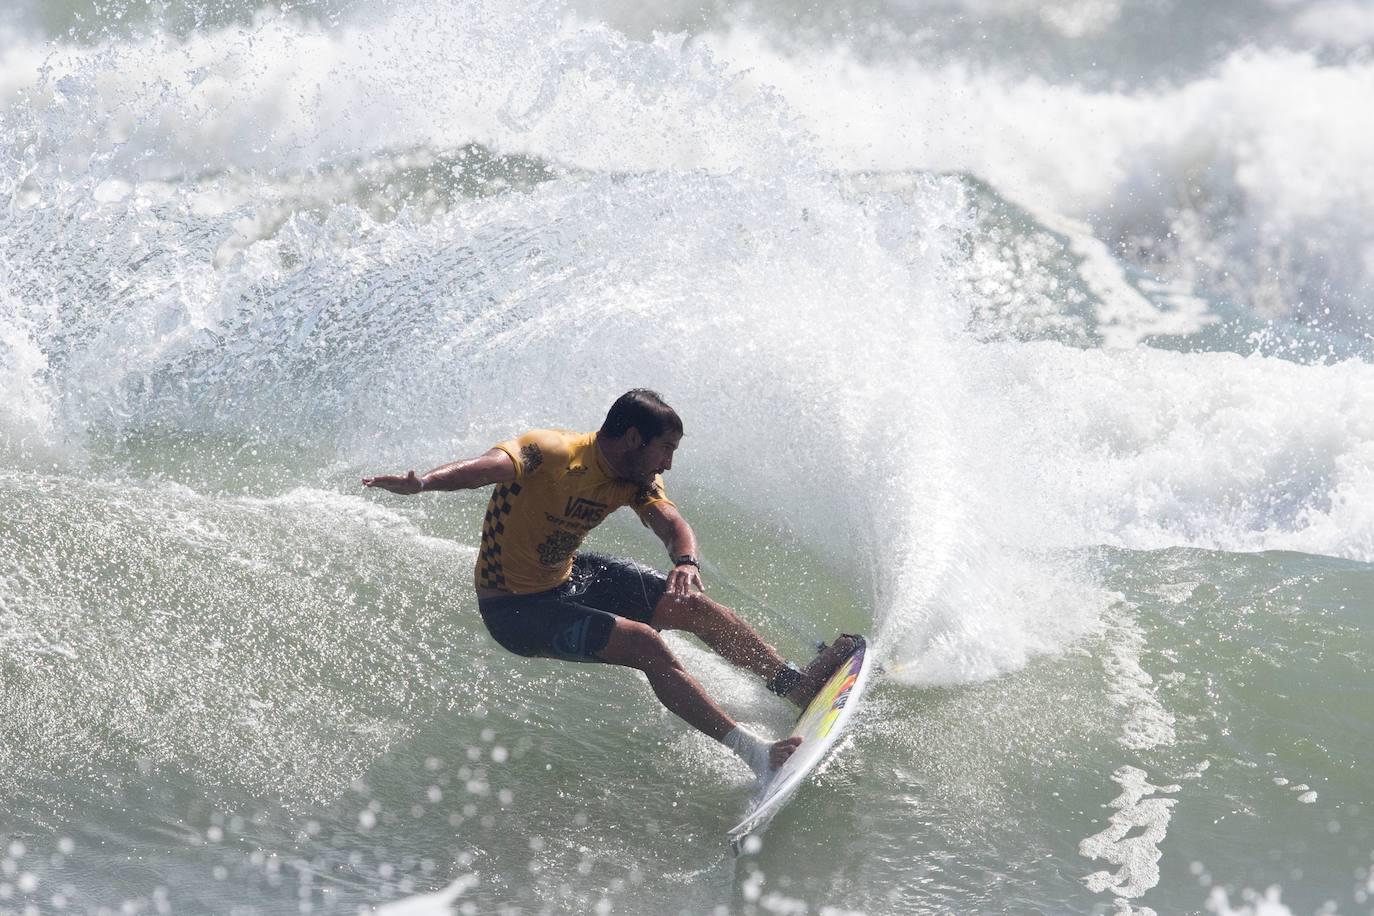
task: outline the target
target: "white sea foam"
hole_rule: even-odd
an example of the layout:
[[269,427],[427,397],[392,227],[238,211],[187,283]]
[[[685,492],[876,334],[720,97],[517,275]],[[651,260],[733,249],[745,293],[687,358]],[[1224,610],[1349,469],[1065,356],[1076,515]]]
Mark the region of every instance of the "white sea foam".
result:
[[[974,476],[985,499],[983,514],[1010,542],[1065,547],[1104,543],[1143,550],[1178,545],[1234,550],[1291,549],[1368,561],[1374,557],[1374,517],[1368,510],[1374,487],[1370,464],[1374,425],[1374,367],[1357,360],[1318,368],[1275,359],[1224,354],[1181,354],[1145,349],[1122,352],[1072,350],[1053,343],[984,348],[966,377],[981,409],[967,435]],[[1005,407],[988,416],[992,404]]]
[[1092,583],[1088,576],[1077,574],[1071,565],[1007,545],[986,529],[980,548],[960,551],[947,566],[933,595],[922,603],[900,603],[880,632],[885,642],[889,640],[888,672],[900,680],[925,685],[954,685],[980,681],[1023,668],[1033,657],[1058,652],[1082,637],[1098,630],[1102,616],[1115,597]]
[[975,173],[1015,200],[1091,221],[1102,237],[1149,241],[1151,262],[1181,277],[1206,281],[1216,291],[1267,314],[1288,314],[1304,299],[1343,313],[1343,325],[1368,333],[1367,292],[1374,274],[1374,175],[1366,166],[1374,155],[1374,128],[1367,118],[1354,117],[1374,94],[1374,64],[1321,65],[1314,56],[1290,51],[1239,51],[1204,76],[1176,86],[1134,91],[1097,91],[923,58],[870,59],[848,44],[781,51],[764,31],[743,25],[708,37],[724,60],[749,63],[748,79],[777,89],[802,117],[830,161],[843,168],[960,170]]
[[[1374,140],[1363,119],[1347,117],[1369,98],[1373,69],[1360,62],[1331,67],[1294,52],[1237,52],[1209,75],[1163,89],[1108,92],[1018,78],[947,62],[873,58],[844,43],[781,51],[765,28],[741,22],[691,43],[668,37],[643,46],[599,25],[476,3],[458,17],[432,6],[372,15],[333,30],[266,16],[252,30],[224,29],[180,42],[162,38],[52,55],[48,97],[80,113],[81,133],[65,141],[70,166],[91,161],[86,137],[120,141],[114,156],[99,156],[99,168],[150,176],[229,168],[290,169],[391,147],[483,141],[596,168],[710,167],[724,169],[795,157],[812,147],[839,168],[968,169],[1039,209],[1087,218],[1104,237],[1148,237],[1169,270],[1272,315],[1334,308],[1338,324],[1368,331],[1361,298],[1369,285],[1374,187],[1365,168]],[[10,87],[30,86],[45,49],[17,38],[2,70]],[[1086,21],[1114,4],[1060,3],[1048,8],[1065,21]],[[1027,15],[1024,3],[974,4],[987,15]],[[89,131],[90,115],[108,112],[109,135]]]
[[54,445],[54,398],[52,390],[42,379],[49,362],[34,330],[31,313],[10,291],[5,282],[4,262],[0,260],[0,390],[5,394],[0,400],[0,454],[10,457],[32,459],[33,455],[51,452]]
[[[170,178],[224,169],[299,170],[384,149],[428,146],[453,148],[474,141],[598,169],[701,167],[723,169],[801,155],[808,144],[783,105],[729,74],[704,45],[686,46],[682,35],[635,43],[603,25],[559,18],[546,3],[503,4],[474,0],[457,16],[445,4],[431,3],[365,15],[332,29],[265,12],[250,29],[226,28],[179,39],[160,33],[130,42],[113,41],[94,47],[21,48],[0,60],[0,105],[46,112],[40,143],[73,173],[100,172],[99,179]],[[73,116],[66,131],[59,124],[64,111]]]
[[1088,875],[1083,882],[1094,892],[1109,892],[1120,898],[1137,898],[1160,881],[1159,861],[1162,857],[1161,847],[1177,800],[1160,796],[1176,793],[1181,789],[1178,785],[1157,786],[1150,783],[1146,771],[1125,765],[1114,772],[1112,777],[1120,786],[1123,792],[1109,804],[1116,811],[1109,817],[1109,827],[1079,843],[1080,855],[1117,866],[1115,871],[1102,870]]
[[[947,555],[936,592],[922,604],[898,604],[889,625],[897,639],[892,667],[899,676],[929,683],[960,683],[1020,668],[1028,660],[1097,630],[1114,598],[1061,561],[1043,560],[1045,552],[1105,544],[1140,550],[1182,545],[1232,551],[1293,550],[1370,562],[1374,557],[1374,425],[1374,368],[1358,360],[1325,367],[1301,366],[1283,360],[1222,354],[1180,354],[1154,350],[1094,351],[1044,343],[978,346],[963,352],[960,389],[946,399],[945,412],[959,447],[953,451],[963,537]],[[1133,749],[1171,744],[1175,727],[1139,657],[1141,641],[1128,624],[1110,643],[1113,701],[1128,712],[1122,743]]]
[[1292,911],[1281,902],[1281,889],[1277,884],[1268,888],[1261,894],[1247,888],[1239,893],[1240,901],[1238,905],[1233,906],[1225,887],[1213,887],[1206,902],[1206,909],[1218,916],[1293,916]]
[[264,509],[298,523],[307,523],[331,530],[363,530],[414,543],[433,556],[456,555],[469,563],[476,559],[477,546],[424,534],[412,518],[361,495],[308,487],[298,487],[277,496],[263,498],[247,497],[237,500],[242,505]]
[[1126,720],[1117,742],[1128,749],[1143,750],[1172,745],[1176,740],[1175,718],[1160,701],[1154,679],[1142,666],[1141,654],[1145,646],[1145,638],[1138,625],[1128,618],[1121,617],[1111,622],[1108,650],[1103,662],[1108,675],[1108,689],[1111,703],[1126,712]]
[[[1374,177],[1366,165],[1374,154],[1374,129],[1356,113],[1374,93],[1374,63],[1323,64],[1313,55],[1289,51],[1238,51],[1204,75],[1178,85],[1109,92],[1005,74],[952,61],[872,56],[843,41],[782,49],[763,26],[741,22],[691,40],[679,36],[634,43],[605,25],[548,16],[549,9],[473,2],[458,16],[432,3],[371,13],[331,29],[265,13],[252,28],[211,31],[180,40],[161,35],[89,48],[48,48],[16,36],[0,70],[12,111],[17,90],[34,90],[21,107],[49,106],[33,136],[46,165],[63,162],[66,176],[88,174],[105,197],[133,181],[254,168],[265,176],[354,160],[384,149],[453,148],[474,141],[596,169],[707,168],[720,171],[813,162],[842,169],[955,170],[972,172],[1038,212],[1086,219],[1099,236],[1139,248],[1144,263],[1268,315],[1300,314],[1358,334],[1373,333],[1366,305],[1374,266]],[[1056,4],[1072,20],[1102,3]]]
[[1354,48],[1374,43],[1374,7],[1354,0],[1326,0],[1303,6],[1294,19],[1292,28],[1300,36],[1334,46]]
[[459,898],[478,885],[478,878],[474,875],[462,875],[439,891],[411,896],[377,907],[372,911],[378,916],[451,916],[457,911]]
[[[945,410],[959,446],[954,450],[962,524],[971,529],[950,553],[932,599],[896,608],[891,633],[900,634],[892,667],[902,677],[929,683],[960,683],[1019,668],[1028,660],[1097,630],[1114,598],[1062,562],[1045,562],[1043,552],[1106,544],[1139,550],[1181,545],[1235,551],[1286,549],[1371,561],[1374,557],[1374,460],[1374,368],[1358,360],[1326,367],[1301,366],[1283,360],[1149,350],[1087,351],[1047,343],[979,346],[963,352],[960,392],[947,399]],[[1138,749],[1172,743],[1173,721],[1139,659],[1141,641],[1128,624],[1115,635],[1109,660],[1114,701],[1128,713],[1121,743]]]

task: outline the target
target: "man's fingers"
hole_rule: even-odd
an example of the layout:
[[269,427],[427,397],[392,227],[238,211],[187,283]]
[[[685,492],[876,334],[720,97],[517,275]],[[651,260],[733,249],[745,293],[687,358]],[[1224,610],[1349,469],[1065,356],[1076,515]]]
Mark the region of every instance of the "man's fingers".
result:
[[363,478],[362,482],[365,487],[384,489],[391,492],[403,494],[419,490],[419,481],[413,471],[406,475],[379,475]]

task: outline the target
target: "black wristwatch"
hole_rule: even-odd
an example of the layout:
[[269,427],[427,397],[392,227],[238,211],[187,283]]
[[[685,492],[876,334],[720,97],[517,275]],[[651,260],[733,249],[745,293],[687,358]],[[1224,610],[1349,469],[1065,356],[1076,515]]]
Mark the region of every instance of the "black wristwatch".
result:
[[689,554],[683,555],[671,558],[674,566],[689,565],[700,568],[697,558]]

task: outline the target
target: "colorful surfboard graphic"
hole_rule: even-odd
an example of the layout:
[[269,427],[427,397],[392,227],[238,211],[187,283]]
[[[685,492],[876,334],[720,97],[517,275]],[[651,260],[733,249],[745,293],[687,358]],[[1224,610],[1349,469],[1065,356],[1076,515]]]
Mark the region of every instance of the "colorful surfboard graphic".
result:
[[872,671],[872,664],[867,658],[865,641],[860,637],[856,651],[829,679],[796,722],[790,735],[802,737],[803,743],[787,762],[762,786],[742,821],[728,832],[732,849],[738,854],[743,847],[743,841],[752,832],[760,831],[787,802],[809,775],[824,759],[843,731],[861,697]]
[[860,648],[841,666],[817,695],[795,725],[790,735],[813,739],[827,737],[845,705],[857,680],[863,665],[863,652]]

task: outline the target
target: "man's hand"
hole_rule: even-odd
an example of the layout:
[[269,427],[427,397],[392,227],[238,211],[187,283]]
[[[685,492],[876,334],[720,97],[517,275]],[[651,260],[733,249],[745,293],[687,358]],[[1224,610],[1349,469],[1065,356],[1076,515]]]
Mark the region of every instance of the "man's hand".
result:
[[690,564],[682,564],[674,567],[667,577],[667,593],[678,595],[687,595],[693,590],[704,591],[704,586],[697,566]]
[[406,475],[380,475],[362,478],[362,486],[378,488],[402,495],[408,495],[419,493],[422,489],[421,481],[414,470],[409,470]]

